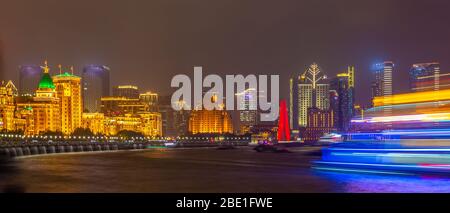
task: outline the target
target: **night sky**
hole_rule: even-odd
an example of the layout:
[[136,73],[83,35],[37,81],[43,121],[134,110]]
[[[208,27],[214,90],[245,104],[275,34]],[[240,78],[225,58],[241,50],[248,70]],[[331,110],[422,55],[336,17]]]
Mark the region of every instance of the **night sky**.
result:
[[317,62],[328,76],[344,71],[347,65],[356,65],[356,77],[357,101],[367,103],[369,99],[370,65],[381,60],[392,60],[396,63],[394,78],[394,92],[407,91],[407,73],[411,63],[439,61],[443,72],[450,72],[450,1],[446,0],[313,0],[309,1],[295,0],[137,0],[0,0],[0,62],[3,58],[3,79],[18,80],[18,66],[22,64],[41,64],[46,58],[53,67],[53,73],[57,72],[57,64],[74,65],[78,74],[84,64],[104,64],[111,67],[112,84],[135,84],[144,90],[156,91],[162,94],[169,94],[170,79],[178,73],[193,73],[193,66],[204,66],[204,74],[281,74],[281,97],[288,98],[288,79],[291,74],[302,72],[311,62]]

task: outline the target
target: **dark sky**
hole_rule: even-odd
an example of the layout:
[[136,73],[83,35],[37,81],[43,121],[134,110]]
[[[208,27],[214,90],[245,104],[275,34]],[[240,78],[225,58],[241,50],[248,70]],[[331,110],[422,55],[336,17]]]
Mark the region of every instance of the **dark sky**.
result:
[[287,98],[289,76],[304,70],[311,62],[317,62],[330,77],[343,70],[350,64],[356,66],[357,100],[365,102],[369,99],[370,64],[386,59],[395,60],[394,91],[401,92],[407,90],[407,74],[410,64],[418,62],[441,61],[441,70],[450,72],[450,0],[313,0],[309,1],[295,0],[137,0],[0,0],[0,39],[3,44],[4,78],[18,81],[17,66],[21,64],[40,64],[45,58],[56,68],[56,64],[74,65],[78,72],[84,64],[106,64],[112,68],[112,84],[135,84],[146,90],[169,93],[170,79],[178,73],[192,73],[194,65],[202,65],[205,73],[230,74],[280,74],[282,97]]

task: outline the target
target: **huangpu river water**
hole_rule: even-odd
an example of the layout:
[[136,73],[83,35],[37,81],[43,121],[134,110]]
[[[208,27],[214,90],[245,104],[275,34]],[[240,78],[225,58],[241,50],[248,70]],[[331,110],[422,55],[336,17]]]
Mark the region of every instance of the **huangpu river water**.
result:
[[3,191],[13,189],[28,192],[450,192],[450,178],[407,175],[393,175],[329,172],[316,171],[310,168],[310,162],[320,157],[311,153],[319,148],[307,147],[298,149],[293,153],[258,153],[248,147],[241,147],[233,150],[220,150],[213,148],[168,149],[159,149],[140,151],[127,151],[96,153],[62,154],[35,156],[16,159],[12,166],[13,170],[3,171],[0,175],[1,181],[0,186]]

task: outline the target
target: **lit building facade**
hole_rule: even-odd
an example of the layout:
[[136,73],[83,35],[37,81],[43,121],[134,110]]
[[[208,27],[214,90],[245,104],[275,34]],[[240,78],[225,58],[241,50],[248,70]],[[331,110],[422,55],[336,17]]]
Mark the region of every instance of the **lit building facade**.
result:
[[107,116],[115,116],[127,114],[135,114],[139,112],[145,112],[149,111],[149,106],[137,99],[133,99],[125,97],[102,97],[101,100],[101,110],[99,110]]
[[26,107],[16,111],[16,115],[15,122],[16,131],[23,132],[24,135],[33,135],[34,133],[34,116],[32,107]]
[[[173,110],[171,102],[171,96],[162,96],[159,102],[158,107],[159,111],[162,116],[162,128],[163,136],[171,136],[173,137],[186,135],[188,132],[189,123],[190,111],[186,110],[178,110],[180,111]],[[183,102],[179,102],[179,104],[184,104]]]
[[29,123],[34,123],[31,130],[28,126],[26,133],[31,134],[41,134],[49,131],[56,132],[61,132],[61,117],[59,99],[56,94],[55,86],[51,77],[49,73],[49,68],[46,61],[45,63],[44,72],[38,86],[35,97],[25,98],[20,100],[17,104],[17,111],[22,112],[21,116],[25,116],[25,118],[27,114],[32,114],[32,118],[27,118],[34,120]]
[[332,105],[330,105],[330,109],[332,110],[334,119],[334,127],[339,131],[345,132],[349,130],[351,120],[354,114],[354,103],[355,99],[354,94],[354,88],[351,83],[350,78],[350,72],[338,74],[335,78],[331,80],[330,84]]
[[[81,84],[81,78],[70,73],[66,72],[61,74],[53,76],[53,81],[55,85],[56,96],[59,100],[60,109],[61,125],[61,131],[66,135],[70,134],[77,128],[82,127],[82,107]],[[73,74],[73,67],[72,72]]]
[[315,64],[310,65],[304,73],[300,75],[290,79],[290,93],[289,120],[291,125],[293,129],[297,129],[300,127],[305,127],[307,124],[307,110],[312,107],[316,107],[320,109],[325,110],[329,108],[329,84],[323,83],[323,79],[327,79],[325,75],[320,75],[321,71],[318,65],[314,63]]
[[42,67],[37,65],[23,65],[19,67],[19,94],[25,96],[34,96],[34,94],[41,78],[42,72]]
[[100,111],[101,103],[101,97],[105,97],[110,95],[110,68],[106,66],[102,65],[88,65],[83,68],[82,78],[83,98],[83,111],[92,113]]
[[138,132],[146,136],[151,137],[162,136],[162,129],[161,114],[156,112],[143,112],[132,115],[133,114],[128,114],[117,116],[106,116],[102,113],[83,113],[82,126],[84,128],[90,129],[94,134],[105,135],[115,135],[121,131],[126,130],[131,131]]
[[304,132],[302,134],[302,140],[305,142],[317,142],[324,134],[329,133],[330,133],[335,130],[334,125],[334,112],[330,110],[322,110],[316,107],[313,107],[308,109],[308,120],[306,128],[304,128]]
[[105,117],[104,126],[105,130],[104,131],[106,135],[115,135],[121,131],[125,130],[139,132],[146,136],[151,137],[162,136],[162,132],[161,113],[149,112],[147,113],[140,113],[135,115],[127,114],[120,116],[109,117]]
[[158,111],[158,107],[159,97],[157,93],[150,92],[146,92],[139,95],[139,100],[143,103],[147,105],[148,105],[148,110],[152,112],[156,112]]
[[140,96],[139,90],[137,86],[129,85],[121,85],[113,87],[113,91],[112,95],[116,97],[125,97],[131,99],[139,99],[139,94]]
[[410,88],[411,92],[422,91],[439,90],[439,83],[440,67],[439,63],[435,62],[431,62],[433,63],[425,63],[413,64],[409,72]]
[[243,134],[251,132],[250,131],[251,127],[257,125],[258,121],[257,99],[257,92],[255,88],[248,88],[241,93],[237,93],[236,95],[237,97],[242,96],[244,101],[241,104],[240,108],[244,109],[242,110],[238,110],[238,121],[237,125],[239,128],[239,134]]
[[156,112],[142,112],[137,115],[140,117],[141,121],[141,125],[139,129],[142,134],[146,136],[163,136],[162,133],[162,118],[160,113]]
[[[394,63],[391,61],[385,61],[385,62],[377,64],[374,65],[374,70],[375,78],[371,85],[372,93],[372,102],[377,97],[381,97],[387,101],[391,100],[393,86],[392,85],[392,74],[394,70]],[[385,116],[388,116],[392,114],[392,107],[388,106],[382,109]]]
[[231,118],[226,110],[205,110],[193,110],[190,115],[189,122],[189,132],[193,134],[223,134],[228,133],[232,134],[233,130]]
[[82,128],[91,130],[91,132],[97,135],[104,135],[105,133],[105,117],[103,113],[83,113],[82,116]]
[[372,92],[372,101],[375,97],[384,96],[391,96],[392,94],[392,75],[394,68],[394,63],[391,61],[386,61],[382,63],[375,64],[373,69],[374,73],[374,79],[372,82],[371,88]]
[[15,98],[17,95],[17,90],[14,84],[10,81],[6,82],[2,81],[0,87],[0,131],[14,131],[15,129],[15,124],[14,120],[15,112]]

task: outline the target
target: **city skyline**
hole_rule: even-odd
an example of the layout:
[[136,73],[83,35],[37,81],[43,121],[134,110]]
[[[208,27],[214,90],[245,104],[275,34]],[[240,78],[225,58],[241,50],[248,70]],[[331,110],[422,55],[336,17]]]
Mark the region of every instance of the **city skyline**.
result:
[[[111,85],[134,84],[145,90],[155,91],[163,95],[168,92],[170,79],[176,74],[185,73],[191,74],[194,66],[203,66],[206,74],[281,74],[280,82],[287,82],[291,74],[303,72],[306,66],[314,61],[321,65],[324,72],[333,75],[344,71],[348,65],[354,65],[358,73],[355,80],[357,90],[362,90],[356,95],[357,103],[369,103],[369,82],[363,77],[371,72],[370,68],[373,63],[389,60],[394,61],[397,67],[393,76],[395,93],[408,91],[409,84],[396,80],[408,77],[408,72],[412,64],[436,61],[440,62],[442,72],[446,72],[450,66],[447,59],[450,54],[446,40],[450,35],[450,30],[445,27],[447,1],[420,2],[416,1],[387,1],[367,2],[353,1],[317,3],[311,1],[287,2],[273,5],[263,1],[235,4],[231,2],[210,3],[203,1],[195,1],[185,5],[161,1],[137,2],[123,10],[123,2],[107,3],[103,1],[88,1],[68,2],[59,2],[47,0],[38,3],[21,1],[7,2],[0,12],[0,24],[5,27],[0,34],[5,73],[2,79],[10,79],[17,83],[19,65],[38,64],[44,59],[63,64],[75,65],[75,74],[81,75],[82,67],[88,64],[103,64],[111,67]],[[286,100],[289,88],[283,87],[280,92]],[[421,14],[422,7],[427,9],[427,15],[410,16],[409,14]],[[79,16],[82,9],[93,15],[86,17]],[[142,73],[154,75],[159,78],[142,78]],[[63,12],[56,8],[64,8],[64,14],[57,19],[51,18]],[[276,19],[268,19],[263,15],[270,12]],[[10,12],[20,8],[23,12],[16,14]],[[260,10],[250,10],[255,3]],[[308,9],[317,8],[318,13]],[[431,28],[433,33],[426,33]],[[235,26],[239,20],[240,27]],[[154,12],[138,12],[149,10]],[[234,15],[228,16],[232,10]]]
[[[12,197],[5,196],[3,207],[32,211],[47,207],[54,211],[81,210],[84,204],[96,209],[135,211],[142,207],[150,211],[167,210],[233,211],[242,210],[273,211],[290,209],[327,211],[377,208],[382,211],[386,205],[398,210],[408,206],[415,209],[450,205],[445,199],[430,197],[430,193],[450,193],[450,0],[143,0],[142,0],[0,0],[0,193],[15,193]],[[342,193],[383,193],[363,198]],[[424,193],[403,198],[384,193]],[[309,193],[333,193],[332,197],[310,196]],[[72,196],[67,193],[94,194]],[[21,193],[33,193],[22,199]],[[107,193],[121,193],[111,197]]]

